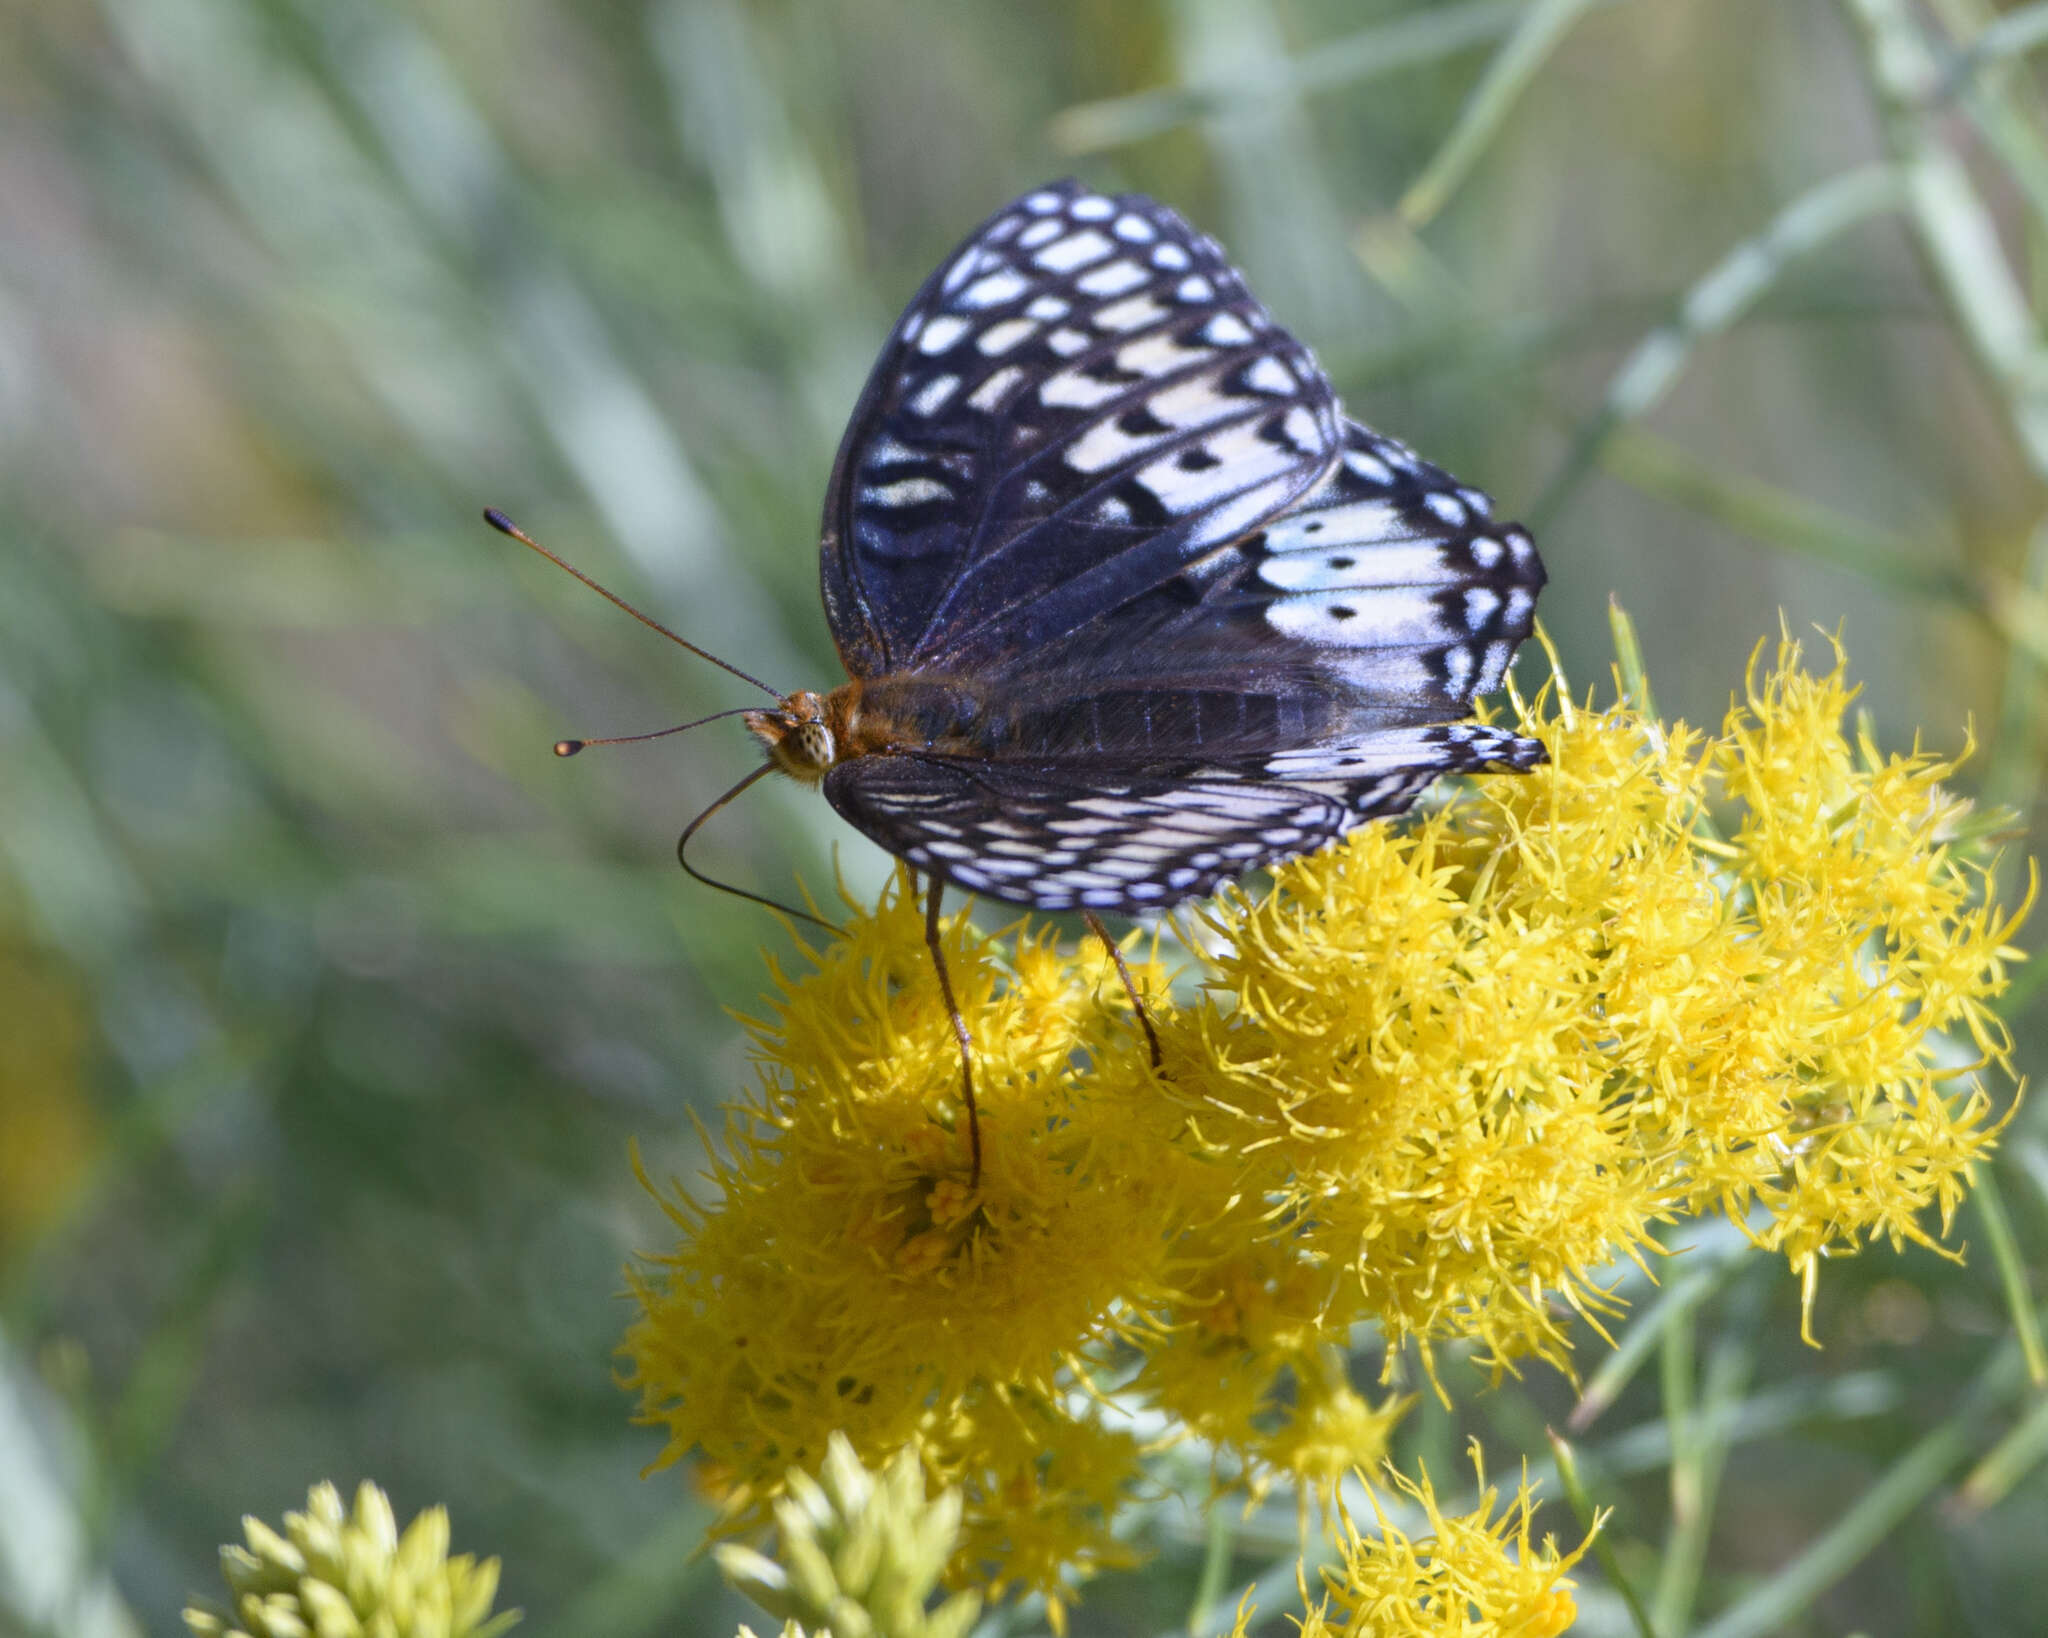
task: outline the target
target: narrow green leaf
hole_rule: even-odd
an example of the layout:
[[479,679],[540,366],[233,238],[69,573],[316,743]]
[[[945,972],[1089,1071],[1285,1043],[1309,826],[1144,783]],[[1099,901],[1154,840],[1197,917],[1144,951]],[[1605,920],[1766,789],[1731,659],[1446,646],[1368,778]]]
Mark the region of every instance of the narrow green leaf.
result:
[[[1666,1419],[1672,1435],[1674,1458],[1671,1476],[1672,1513],[1651,1608],[1658,1630],[1677,1634],[1690,1627],[1711,1544],[1719,1487],[1734,1433],[1737,1411],[1755,1368],[1760,1315],[1766,1284],[1761,1266],[1755,1266],[1752,1277],[1738,1284],[1713,1345],[1697,1401],[1677,1416],[1668,1389]],[[1667,1334],[1664,1352],[1667,1377],[1688,1394],[1692,1388],[1690,1361],[1694,1319],[1690,1316]]]
[[2048,1396],[2038,1397],[2030,1409],[1973,1468],[1959,1489],[1959,1503],[1968,1512],[1981,1513],[1997,1505],[2048,1456]]
[[2048,1350],[2044,1350],[2040,1320],[2029,1287],[2029,1274],[2007,1214],[1993,1167],[1989,1163],[1973,1167],[1971,1203],[1983,1222],[2009,1314],[2027,1365],[2029,1379],[2036,1388],[2048,1387]]
[[1610,595],[1608,606],[1608,619],[1615,650],[1623,703],[1652,721],[1657,719],[1657,711],[1637,632],[1632,619],[1614,596]]
[[1961,564],[1951,567],[1940,561],[1950,554],[1937,542],[1912,539],[1867,524],[1761,480],[1709,468],[1683,448],[1640,427],[1631,425],[1615,427],[1600,454],[1600,469],[1641,492],[1699,515],[1772,549],[1851,570],[1903,598],[1936,601],[1988,619],[1985,595]]
[[1526,0],[1467,0],[1458,4],[1419,7],[1408,14],[1351,33],[1300,54],[1277,70],[1225,85],[1167,86],[1068,107],[1052,119],[1049,133],[1055,148],[1075,156],[1146,139],[1190,122],[1264,102],[1361,84],[1400,73],[1475,47],[1510,30],[1528,9]]
[[1206,1536],[1203,1559],[1187,1623],[1189,1633],[1201,1633],[1210,1621],[1224,1592],[1231,1562],[1233,1535],[1228,1509],[1223,1498],[1211,1498],[1206,1511]]
[[1398,202],[1395,213],[1412,229],[1420,229],[1439,213],[1497,134],[1515,104],[1571,28],[1591,6],[1591,0],[1535,0],[1491,62],[1467,100],[1446,140]]
[[1900,176],[1888,165],[1869,165],[1841,173],[1809,189],[1779,211],[1761,232],[1737,244],[1688,289],[1673,317],[1642,340],[1612,378],[1599,406],[1581,422],[1563,461],[1528,515],[1539,535],[1598,460],[1615,429],[1653,409],[1673,387],[1701,343],[1737,324],[1792,263],[1874,215],[1900,207]]
[[[1551,1430],[1548,1435],[1559,1479],[1581,1528],[1592,1530],[1598,1511],[1581,1476],[1573,1446],[1562,1436]],[[1611,1585],[1625,1602],[1640,1638],[1656,1638],[1656,1630],[1648,1612],[1619,1564],[1607,1532],[1603,1531],[1593,1537],[1592,1552]]]
[[2048,0],[2035,0],[2006,12],[1975,36],[1952,64],[1943,84],[1943,95],[1953,95],[1971,78],[1989,66],[2019,56],[2048,43]]
[[1744,1264],[1751,1249],[1745,1240],[1729,1255],[1681,1267],[1683,1271],[1623,1330],[1615,1349],[1591,1375],[1566,1425],[1574,1433],[1581,1433],[1612,1405],[1661,1339],[1665,1328],[1703,1303]]
[[1967,1455],[1985,1413],[2014,1394],[2024,1377],[2023,1358],[2016,1343],[2001,1344],[1971,1388],[1960,1408],[1914,1445],[1830,1527],[1793,1560],[1692,1636],[1696,1638],[1759,1638],[1786,1630],[1814,1600],[1854,1570],[1889,1534],[1936,1491]]

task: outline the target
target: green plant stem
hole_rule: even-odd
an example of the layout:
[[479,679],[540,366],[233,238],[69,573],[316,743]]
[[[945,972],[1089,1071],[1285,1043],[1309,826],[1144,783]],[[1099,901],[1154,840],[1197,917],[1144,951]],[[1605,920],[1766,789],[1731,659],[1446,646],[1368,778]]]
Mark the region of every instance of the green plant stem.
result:
[[1211,1499],[1207,1509],[1203,1560],[1186,1626],[1190,1633],[1201,1633],[1216,1609],[1225,1589],[1232,1555],[1233,1534],[1226,1504],[1221,1497]]
[[1498,133],[1507,116],[1574,24],[1591,8],[1591,0],[1537,0],[1525,12],[1472,91],[1446,139],[1399,201],[1395,215],[1413,232],[1435,218]]
[[1790,264],[1873,216],[1898,208],[1903,201],[1898,176],[1891,166],[1873,164],[1842,173],[1810,189],[1779,211],[1760,233],[1739,243],[1685,293],[1673,318],[1643,339],[1613,377],[1598,407],[1580,424],[1560,465],[1527,515],[1540,535],[1598,461],[1615,429],[1651,410],[1670,391],[1702,342],[1727,330],[1745,316]]
[[1703,1303],[1744,1264],[1749,1248],[1746,1241],[1730,1255],[1684,1270],[1623,1331],[1615,1347],[1590,1378],[1567,1422],[1568,1430],[1575,1434],[1582,1433],[1612,1405],[1661,1339],[1665,1328]]
[[2036,0],[2003,14],[1981,31],[1958,56],[1948,75],[1948,82],[1952,85],[1990,65],[2024,54],[2048,43],[2048,0]]
[[1610,594],[1608,606],[1609,627],[1615,649],[1621,701],[1653,723],[1659,719],[1638,633],[1632,619],[1616,598]]
[[[1738,1284],[1712,1349],[1699,1399],[1678,1416],[1667,1393],[1666,1422],[1671,1430],[1674,1457],[1671,1478],[1672,1514],[1651,1609],[1658,1630],[1678,1634],[1690,1626],[1711,1543],[1719,1486],[1733,1438],[1737,1412],[1755,1369],[1763,1281],[1753,1278]],[[1674,1326],[1666,1338],[1667,1383],[1676,1372],[1688,1394],[1691,1387],[1690,1356],[1695,1317],[1689,1315],[1683,1324]],[[1682,1350],[1673,1339],[1685,1338]]]
[[2040,1320],[2031,1295],[2026,1261],[2020,1251],[1993,1167],[1986,1163],[1973,1167],[1971,1202],[1983,1223],[2004,1296],[2027,1367],[2029,1379],[2036,1388],[2048,1387],[2048,1350],[2044,1350]]
[[[1548,1437],[1559,1478],[1575,1516],[1583,1529],[1592,1530],[1599,1515],[1579,1469],[1574,1448],[1563,1436],[1551,1430]],[[1593,1536],[1592,1552],[1611,1585],[1624,1601],[1640,1638],[1656,1638],[1657,1629],[1630,1581],[1623,1571],[1605,1532]]]
[[[1512,30],[1530,9],[1527,0],[1464,0],[1460,3],[1423,6],[1302,52],[1276,69],[1227,84],[1162,86],[1129,95],[1072,105],[1053,118],[1049,133],[1054,147],[1075,156],[1147,139],[1186,124],[1257,104],[1359,85],[1418,68],[1479,46]],[[1619,4],[1621,0],[1590,0],[1595,5]]]
[[1813,1601],[1847,1575],[1942,1484],[1967,1455],[1985,1414],[2011,1396],[2024,1379],[2023,1359],[2016,1342],[2001,1344],[1970,1388],[1961,1407],[1915,1444],[1830,1527],[1789,1563],[1695,1633],[1692,1638],[1760,1638],[1786,1630]]
[[1959,1488],[1958,1501],[1967,1512],[1981,1513],[1999,1504],[2048,1454],[2048,1396],[2037,1396],[2030,1409],[1973,1468]]
[[1679,1631],[1684,1611],[1672,1606],[1688,1601],[1679,1565],[1691,1556],[1680,1545],[1698,1533],[1702,1515],[1701,1464],[1697,1433],[1698,1411],[1694,1401],[1697,1308],[1679,1314],[1664,1328],[1659,1351],[1664,1420],[1671,1433],[1673,1458],[1668,1475],[1670,1514],[1665,1546],[1650,1604],[1652,1623],[1659,1631]]
[[[1904,1396],[1895,1379],[1883,1371],[1867,1371],[1817,1382],[1797,1382],[1721,1404],[1711,1392],[1703,1398],[1698,1420],[1698,1436],[1729,1446],[1763,1440],[1812,1423],[1877,1417],[1895,1412]],[[1616,1477],[1657,1470],[1674,1459],[1670,1425],[1661,1417],[1611,1435],[1587,1449],[1588,1459],[1602,1472]]]
[[1978,193],[1963,160],[1946,139],[1933,99],[1941,81],[1940,63],[1904,0],[1839,0],[1863,39],[1867,69],[1882,113],[1886,140],[1903,181],[1907,220],[1977,362],[2001,398],[2012,431],[2035,474],[2048,482],[2048,377],[2038,327],[2001,244],[1995,217]]
[[1940,543],[1912,538],[1869,525],[1764,481],[1707,468],[1685,449],[1641,427],[1621,424],[1611,430],[1600,456],[1601,470],[1631,487],[1777,549],[1855,572],[1902,598],[1934,601],[1992,623],[1987,597],[1964,570],[1935,561]]

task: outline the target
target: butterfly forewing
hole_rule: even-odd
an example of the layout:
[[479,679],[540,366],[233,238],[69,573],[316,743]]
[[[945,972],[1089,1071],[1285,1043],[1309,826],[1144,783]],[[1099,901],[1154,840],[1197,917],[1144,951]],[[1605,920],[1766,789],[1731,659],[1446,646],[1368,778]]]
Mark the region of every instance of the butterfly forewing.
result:
[[839,761],[824,777],[827,798],[857,828],[913,865],[965,888],[1039,907],[1143,911],[1204,893],[1249,869],[1309,851],[1369,819],[1399,813],[1438,775],[1541,762],[1540,744],[1467,720],[1529,632],[1544,570],[1525,531],[1494,519],[1488,498],[1342,413],[1316,364],[1251,298],[1215,247],[1162,207],[1135,195],[1109,199],[1067,182],[1023,197],[980,228],[914,299],[876,368],[843,445],[828,502],[823,552],[827,615],[854,678],[935,679],[980,703],[947,745],[909,742]]
[[1136,195],[1111,199],[1067,182],[1026,195],[979,228],[913,299],[879,359],[844,439],[827,501],[822,554],[826,604],[844,658],[855,677],[906,667],[981,667],[1058,637],[1102,610],[1169,580],[1202,554],[1256,527],[1309,489],[1334,461],[1340,437],[1336,399],[1312,357],[1268,316],[1215,246],[1166,208]]

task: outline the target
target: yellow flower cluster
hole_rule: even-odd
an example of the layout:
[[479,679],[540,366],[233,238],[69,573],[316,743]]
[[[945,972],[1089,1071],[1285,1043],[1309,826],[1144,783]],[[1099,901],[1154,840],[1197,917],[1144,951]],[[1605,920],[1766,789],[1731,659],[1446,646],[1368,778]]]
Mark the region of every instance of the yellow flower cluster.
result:
[[1712,736],[1549,694],[1517,710],[1550,764],[1454,789],[1404,833],[1378,825],[1279,871],[1263,896],[1226,895],[1202,913],[1178,991],[1155,959],[1135,964],[1165,1050],[1155,1073],[1107,957],[1026,922],[988,938],[957,916],[945,928],[945,956],[973,1042],[987,1165],[970,1192],[956,1049],[906,881],[779,985],[771,1016],[755,1025],[763,1079],[730,1119],[704,1190],[665,1190],[679,1242],[636,1277],[641,1313],[626,1339],[631,1386],[739,1528],[762,1524],[790,1466],[816,1467],[835,1428],[871,1460],[908,1446],[965,1505],[955,1584],[1039,1589],[1055,1608],[1074,1577],[1127,1556],[1109,1527],[1141,1476],[1141,1425],[1210,1441],[1222,1476],[1255,1492],[1284,1477],[1327,1496],[1347,1472],[1378,1467],[1401,1402],[1369,1403],[1346,1371],[1353,1331],[1374,1325],[1387,1349],[1467,1341],[1497,1370],[1530,1355],[1566,1362],[1570,1315],[1611,1309],[1598,1272],[1646,1249],[1656,1220],[1724,1211],[1811,1282],[1819,1259],[1882,1237],[1926,1241],[1925,1207],[1946,1219],[1996,1128],[1973,1072],[1954,1068],[1953,1036],[2002,1066],[2007,1042],[1987,1004],[2003,985],[2015,922],[1984,902],[1987,860],[1944,783],[1953,765],[1922,754],[1888,758],[1844,736],[1845,667],[1808,674],[1789,643]]
[[[1496,1515],[1499,1491],[1487,1486],[1476,1447],[1473,1456],[1482,1489],[1475,1508],[1462,1515],[1444,1515],[1426,1473],[1415,1481],[1386,1468],[1389,1485],[1423,1513],[1428,1529],[1414,1537],[1391,1521],[1378,1493],[1367,1487],[1378,1533],[1364,1536],[1348,1513],[1340,1514],[1339,1565],[1323,1570],[1323,1597],[1297,1620],[1300,1638],[1558,1638],[1577,1618],[1569,1573],[1593,1543],[1591,1534],[1571,1553],[1561,1554],[1553,1538],[1533,1539],[1534,1497],[1525,1477],[1511,1503]],[[1232,1638],[1246,1638],[1254,1625],[1255,1607],[1241,1605]]]

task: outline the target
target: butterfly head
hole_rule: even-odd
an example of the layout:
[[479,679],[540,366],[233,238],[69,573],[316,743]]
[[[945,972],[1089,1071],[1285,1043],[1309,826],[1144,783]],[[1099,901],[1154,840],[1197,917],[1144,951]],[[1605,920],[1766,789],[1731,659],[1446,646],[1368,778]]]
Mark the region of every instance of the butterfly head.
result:
[[819,781],[839,757],[839,745],[833,722],[832,700],[807,689],[784,698],[776,708],[746,713],[745,725],[766,746],[772,763],[780,770],[808,784]]

